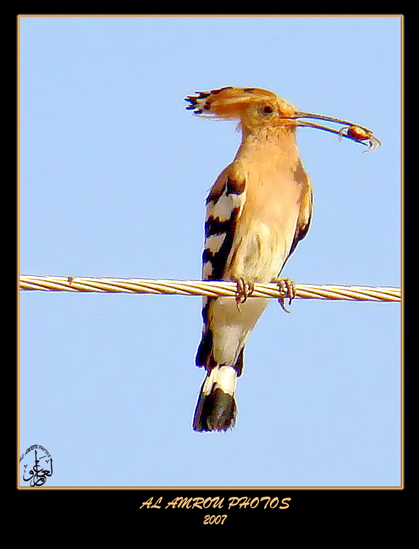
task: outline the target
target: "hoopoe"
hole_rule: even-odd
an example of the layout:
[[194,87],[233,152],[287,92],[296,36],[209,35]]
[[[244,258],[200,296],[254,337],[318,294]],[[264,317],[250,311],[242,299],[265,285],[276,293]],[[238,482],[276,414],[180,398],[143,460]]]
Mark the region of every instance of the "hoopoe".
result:
[[[277,281],[284,295],[291,299],[295,294],[291,280],[278,278],[287,260],[308,231],[312,213],[312,185],[300,159],[296,141],[296,130],[299,125],[323,129],[360,142],[368,141],[372,149],[380,144],[369,130],[342,120],[298,111],[292,104],[269,91],[257,88],[239,88],[229,86],[185,98],[195,114],[223,119],[238,120],[242,136],[241,144],[235,158],[221,173],[215,182],[206,200],[205,243],[204,247],[202,276],[204,280],[228,280],[237,282],[237,298],[225,297],[203,298],[203,333],[196,357],[196,365],[206,367],[206,376],[202,385],[194,416],[193,427],[195,431],[225,431],[235,424],[237,407],[234,396],[238,377],[242,374],[244,349],[249,335],[268,303],[268,298],[249,298],[255,282],[266,283]],[[300,119],[309,118],[341,123],[345,127],[339,131]]]

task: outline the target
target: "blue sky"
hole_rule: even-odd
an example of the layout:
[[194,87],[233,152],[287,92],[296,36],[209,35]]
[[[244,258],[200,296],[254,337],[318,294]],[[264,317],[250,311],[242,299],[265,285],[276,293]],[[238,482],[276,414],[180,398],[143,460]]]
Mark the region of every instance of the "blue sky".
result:
[[[343,118],[373,129],[383,146],[365,155],[362,146],[324,132],[300,128],[298,139],[301,157],[314,185],[314,210],[311,228],[282,273],[298,283],[400,286],[401,102],[400,53],[400,17],[21,17],[20,26],[20,273],[34,275],[200,279],[205,197],[217,175],[234,157],[240,138],[234,123],[202,120],[185,110],[185,95],[228,85],[268,88],[303,110]],[[244,372],[237,389],[239,413],[236,427],[227,433],[195,434],[190,424],[204,372],[193,365],[201,330],[200,297],[20,292],[20,454],[33,444],[43,445],[54,459],[54,472],[45,486],[400,486],[400,304],[295,300],[288,316],[273,299],[247,343]]]

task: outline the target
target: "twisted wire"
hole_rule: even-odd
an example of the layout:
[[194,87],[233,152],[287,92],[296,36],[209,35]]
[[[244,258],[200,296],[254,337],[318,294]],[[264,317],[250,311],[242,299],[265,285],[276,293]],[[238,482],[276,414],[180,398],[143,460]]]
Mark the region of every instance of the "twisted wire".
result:
[[[29,276],[21,275],[20,280],[20,290],[84,292],[153,294],[207,296],[211,297],[226,296],[235,297],[237,293],[237,286],[235,282],[219,281],[189,281],[122,278],[107,278],[48,276]],[[399,302],[401,298],[401,288],[389,287],[376,287],[329,285],[295,284],[296,298],[309,299],[344,300],[386,302]],[[264,284],[260,283],[255,283],[252,297],[281,298],[285,296],[276,283]]]

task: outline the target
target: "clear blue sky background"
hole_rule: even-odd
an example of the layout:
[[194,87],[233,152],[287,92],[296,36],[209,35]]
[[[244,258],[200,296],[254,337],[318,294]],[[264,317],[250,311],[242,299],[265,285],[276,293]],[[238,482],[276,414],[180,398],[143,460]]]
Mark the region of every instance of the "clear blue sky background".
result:
[[[25,17],[20,19],[20,270],[22,274],[185,279],[200,279],[205,197],[215,178],[235,154],[240,139],[234,123],[200,120],[185,109],[185,95],[227,85],[268,88],[303,110],[344,118],[373,129],[382,142],[380,149],[364,154],[361,145],[310,129],[299,129],[300,154],[314,185],[314,213],[310,232],[287,264],[284,274],[300,283],[400,286],[400,17],[251,17],[247,18]],[[295,300],[288,316],[273,299],[248,341],[244,371],[237,390],[239,413],[236,428],[228,433],[197,434],[190,425],[204,372],[193,365],[201,330],[200,297],[20,292],[20,453],[33,444],[43,445],[54,458],[54,473],[45,486],[399,486],[400,478],[400,304]]]

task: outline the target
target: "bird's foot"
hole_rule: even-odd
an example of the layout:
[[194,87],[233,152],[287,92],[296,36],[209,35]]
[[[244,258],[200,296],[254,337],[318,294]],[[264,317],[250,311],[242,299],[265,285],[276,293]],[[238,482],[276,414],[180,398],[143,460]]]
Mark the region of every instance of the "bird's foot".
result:
[[248,297],[253,293],[254,289],[254,285],[252,282],[248,282],[242,277],[236,280],[237,285],[236,296],[236,302],[238,310],[240,311],[240,304],[245,303]]
[[271,282],[277,283],[279,292],[282,294],[278,301],[285,312],[289,313],[290,312],[285,306],[285,299],[288,298],[289,300],[289,306],[294,298],[295,298],[296,294],[295,286],[294,282],[290,279],[286,278],[276,278]]

